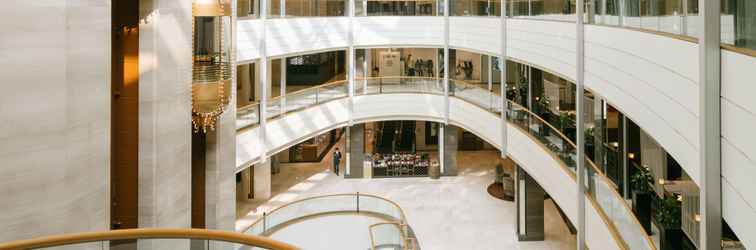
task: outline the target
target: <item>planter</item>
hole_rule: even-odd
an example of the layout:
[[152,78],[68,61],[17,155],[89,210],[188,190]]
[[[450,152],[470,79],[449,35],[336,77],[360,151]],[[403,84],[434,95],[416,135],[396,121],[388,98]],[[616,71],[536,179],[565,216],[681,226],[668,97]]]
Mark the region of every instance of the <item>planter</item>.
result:
[[654,194],[650,192],[640,192],[634,191],[632,195],[633,205],[632,209],[638,220],[646,232],[650,235],[652,231],[651,230],[652,203]]

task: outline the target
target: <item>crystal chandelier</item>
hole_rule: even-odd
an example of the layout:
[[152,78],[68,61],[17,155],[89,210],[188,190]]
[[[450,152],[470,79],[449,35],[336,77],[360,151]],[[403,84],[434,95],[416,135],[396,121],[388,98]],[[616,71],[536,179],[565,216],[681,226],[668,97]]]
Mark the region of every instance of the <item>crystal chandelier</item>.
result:
[[195,133],[201,132],[206,133],[210,130],[214,130],[219,116],[223,114],[229,102],[231,93],[231,67],[230,54],[231,26],[230,3],[225,0],[195,0],[193,4],[193,64],[192,71],[193,75],[192,84],[192,123]]

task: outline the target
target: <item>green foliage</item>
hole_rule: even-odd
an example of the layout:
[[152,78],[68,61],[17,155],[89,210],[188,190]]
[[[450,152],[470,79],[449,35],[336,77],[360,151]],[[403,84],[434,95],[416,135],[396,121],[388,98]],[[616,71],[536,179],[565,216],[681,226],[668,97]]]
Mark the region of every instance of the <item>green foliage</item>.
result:
[[500,163],[495,166],[495,183],[503,183],[503,180],[506,174],[501,163]]
[[651,186],[653,183],[653,177],[649,170],[645,169],[646,168],[642,168],[631,177],[631,183],[635,191],[642,193],[651,191]]
[[658,199],[656,206],[656,212],[654,216],[657,222],[661,224],[664,228],[668,229],[672,229],[679,228],[681,224],[681,202],[677,200],[675,196],[667,196],[663,199]]

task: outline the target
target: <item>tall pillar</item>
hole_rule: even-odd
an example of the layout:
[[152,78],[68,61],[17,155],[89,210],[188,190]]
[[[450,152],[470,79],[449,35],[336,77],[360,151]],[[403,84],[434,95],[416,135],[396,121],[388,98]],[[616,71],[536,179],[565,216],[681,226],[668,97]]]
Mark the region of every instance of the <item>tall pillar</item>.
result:
[[365,144],[364,129],[365,125],[361,123],[362,124],[356,124],[350,127],[348,131],[347,143],[347,147],[346,151],[348,155],[347,159],[348,163],[347,165],[348,169],[346,169],[344,174],[345,178],[364,178],[363,168],[363,164],[365,157],[365,151],[364,153]]
[[721,162],[721,76],[720,25],[721,21],[720,12],[720,1],[706,0],[699,0],[699,13],[703,31],[699,40],[699,113],[700,175],[701,190],[700,195],[701,227],[700,248],[704,250],[716,250],[721,249],[722,211]]
[[584,36],[584,12],[585,0],[576,0],[576,21],[575,25],[576,29],[576,98],[576,143],[577,151],[576,155],[577,159],[577,195],[576,199],[578,204],[577,208],[578,212],[577,218],[578,222],[577,231],[577,249],[582,250],[586,249],[585,236],[586,232],[585,221],[585,204],[586,200],[585,193],[585,182],[586,174],[585,165],[584,138],[584,97],[584,75],[585,71]]
[[446,176],[456,176],[458,171],[457,170],[457,159],[458,137],[458,128],[454,126],[441,124],[443,137],[438,137],[442,140],[440,144],[443,148],[443,166],[442,170],[441,175]]
[[[159,227],[186,228],[191,227],[191,137],[193,132],[191,125],[192,41],[192,4],[177,0],[140,0],[139,6],[141,23],[139,29],[139,109],[139,216],[139,228]],[[139,241],[139,249],[184,249],[189,247],[188,241],[165,240]],[[164,39],[170,37],[175,39]]]
[[450,73],[449,62],[450,23],[449,22],[450,0],[443,0],[444,6],[443,5],[444,19],[444,40],[443,42],[444,46],[443,50],[444,62],[444,73],[443,77],[444,93],[444,124],[448,124],[449,116],[449,77]]
[[283,115],[286,113],[286,85],[287,65],[287,61],[286,57],[282,57],[281,59],[280,68],[280,89],[279,93],[280,101],[280,114]]
[[269,159],[261,163],[256,164],[251,167],[252,171],[252,189],[253,199],[258,200],[266,200],[271,197],[272,173],[271,165],[271,161]]
[[543,241],[545,236],[544,229],[544,204],[545,192],[539,184],[520,167],[516,165],[517,177],[516,189],[517,221],[517,233],[519,241]]

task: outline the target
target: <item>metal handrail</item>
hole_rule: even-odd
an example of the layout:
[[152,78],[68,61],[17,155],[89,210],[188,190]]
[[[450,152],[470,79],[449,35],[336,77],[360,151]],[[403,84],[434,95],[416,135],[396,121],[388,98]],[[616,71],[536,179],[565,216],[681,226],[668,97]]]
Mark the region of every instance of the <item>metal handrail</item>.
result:
[[[400,215],[399,222],[405,225],[406,221],[405,211],[395,202],[383,197],[377,195],[367,194],[357,192],[355,193],[346,193],[323,195],[309,197],[290,202],[263,213],[263,216],[257,219],[252,223],[240,232],[245,232],[259,223],[266,223],[266,218],[280,210],[287,207],[291,206],[295,204],[306,202],[311,200],[325,198],[329,197],[344,196],[352,196],[356,197],[355,212],[362,212],[359,207],[359,197],[367,197],[376,198],[387,202],[396,208]],[[264,224],[264,231],[267,231],[268,227]],[[305,217],[311,215],[302,215],[299,217]]]
[[292,245],[265,237],[218,230],[183,228],[141,228],[137,229],[125,229],[106,231],[77,233],[49,236],[32,239],[0,243],[0,250],[14,250],[44,248],[94,242],[118,240],[151,239],[186,239],[209,240],[219,241],[242,244],[247,246],[264,248],[274,250],[297,250],[298,248]]
[[378,250],[378,245],[376,243],[374,235],[374,228],[386,225],[391,225],[396,227],[399,232],[399,234],[402,244],[402,250],[412,250],[416,249],[414,239],[410,239],[407,227],[408,225],[394,222],[381,222],[383,223],[378,223],[370,225],[369,227],[371,246],[371,250]]

